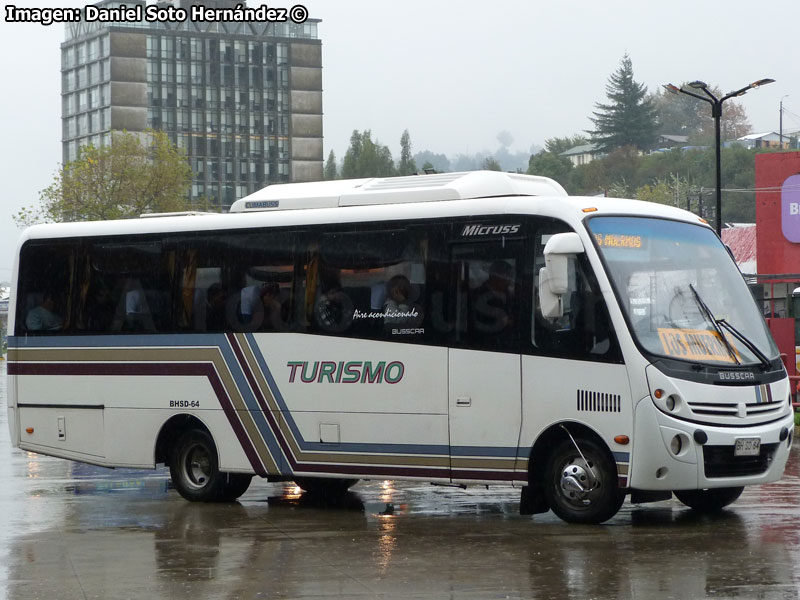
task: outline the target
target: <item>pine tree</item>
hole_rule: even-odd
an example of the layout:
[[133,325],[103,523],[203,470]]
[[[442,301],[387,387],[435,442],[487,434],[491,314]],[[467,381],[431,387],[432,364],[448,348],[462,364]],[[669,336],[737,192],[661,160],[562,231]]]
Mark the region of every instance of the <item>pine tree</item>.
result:
[[646,87],[633,79],[632,59],[625,53],[618,70],[609,77],[609,82],[606,87],[606,95],[611,102],[607,104],[596,103],[597,110],[591,119],[596,129],[590,132],[592,143],[598,144],[598,149],[608,151],[630,145],[642,150],[650,149],[655,142],[657,124],[656,113],[651,101],[646,97],[647,93]]
[[400,160],[397,169],[399,175],[414,175],[417,171],[417,167],[411,152],[411,146],[410,135],[407,129],[402,134],[400,142],[401,147]]
[[331,150],[325,165],[323,175],[324,180],[334,180],[338,178],[338,173],[335,154],[333,150]]

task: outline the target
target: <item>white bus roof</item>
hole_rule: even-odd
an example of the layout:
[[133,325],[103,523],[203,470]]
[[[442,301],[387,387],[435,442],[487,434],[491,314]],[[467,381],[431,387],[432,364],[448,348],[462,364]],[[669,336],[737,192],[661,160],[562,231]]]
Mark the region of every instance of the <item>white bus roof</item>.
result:
[[[657,217],[697,223],[704,222],[695,215],[679,208],[644,201],[612,198],[567,196],[559,184],[547,178],[516,174],[485,171],[376,179],[345,180],[273,185],[237,202],[236,214],[186,215],[158,215],[162,218],[131,219],[34,225],[23,232],[18,248],[31,239],[42,239],[110,235],[158,234],[174,232],[226,230],[254,227],[277,227],[305,225],[456,217],[468,215],[532,214],[561,219],[575,227],[588,214],[599,215],[606,214]],[[246,202],[273,202],[279,203],[271,209],[246,206]]]
[[565,189],[552,179],[536,176],[490,171],[464,172],[382,178],[373,178],[271,185],[235,202],[229,211],[234,213],[263,211],[374,205],[472,199],[490,197],[515,196],[567,196]]

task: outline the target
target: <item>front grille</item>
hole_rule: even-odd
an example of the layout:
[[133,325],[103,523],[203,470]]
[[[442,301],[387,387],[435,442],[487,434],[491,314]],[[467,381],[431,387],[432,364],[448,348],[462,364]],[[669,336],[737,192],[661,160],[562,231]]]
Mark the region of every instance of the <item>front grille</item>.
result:
[[703,446],[705,476],[709,478],[717,478],[758,475],[764,473],[771,463],[778,445],[778,443],[762,444],[760,448],[760,455],[734,457],[734,446]]
[[[739,417],[739,405],[735,403],[716,403],[688,402],[688,404],[694,414],[700,416],[716,416]],[[745,412],[744,417],[753,417],[770,416],[783,410],[786,405],[782,402],[772,402],[768,403],[749,403],[745,404]]]

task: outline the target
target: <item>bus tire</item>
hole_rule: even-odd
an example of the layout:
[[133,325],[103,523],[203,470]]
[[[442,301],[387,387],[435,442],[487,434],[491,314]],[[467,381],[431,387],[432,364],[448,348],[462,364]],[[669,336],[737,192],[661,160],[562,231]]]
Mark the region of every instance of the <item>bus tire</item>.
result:
[[[172,448],[170,460],[170,472],[173,485],[180,495],[187,500],[199,502],[218,502],[227,500],[226,491],[227,476],[219,472],[217,451],[213,439],[207,431],[200,429],[193,429],[182,434]],[[236,488],[229,491],[236,492]]]
[[743,492],[744,487],[731,487],[727,488],[719,488],[692,490],[681,490],[673,492],[678,500],[696,512],[704,514],[717,512],[737,500]]
[[294,479],[295,483],[306,492],[311,495],[329,499],[335,499],[343,496],[348,492],[349,488],[357,483],[358,479],[319,478],[311,477],[299,477]]
[[545,471],[544,493],[550,507],[556,515],[566,522],[575,523],[594,524],[601,523],[613,517],[619,510],[624,500],[624,494],[619,488],[616,466],[608,451],[600,444],[592,439],[579,437],[575,440],[583,456],[579,453],[571,439],[566,439],[559,443],[550,455]]

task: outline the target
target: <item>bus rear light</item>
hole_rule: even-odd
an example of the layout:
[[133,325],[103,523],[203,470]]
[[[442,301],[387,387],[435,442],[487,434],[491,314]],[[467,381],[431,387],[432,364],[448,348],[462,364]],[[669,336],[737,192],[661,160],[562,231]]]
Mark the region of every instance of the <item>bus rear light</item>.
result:
[[614,437],[614,441],[618,444],[623,445],[627,445],[630,441],[629,436],[625,435],[618,435]]

